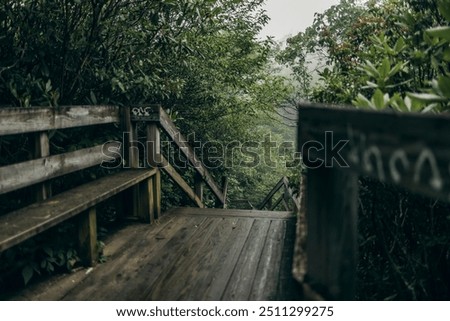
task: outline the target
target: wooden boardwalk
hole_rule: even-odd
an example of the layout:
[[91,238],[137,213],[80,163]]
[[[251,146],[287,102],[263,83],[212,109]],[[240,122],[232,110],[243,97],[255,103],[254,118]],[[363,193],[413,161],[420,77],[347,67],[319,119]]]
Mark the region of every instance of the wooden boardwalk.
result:
[[35,285],[12,298],[17,300],[300,300],[301,290],[292,277],[292,262],[295,233],[295,217],[289,212],[278,212],[185,208],[171,210],[152,226],[141,224],[132,224],[115,233],[106,243],[105,254],[108,260],[92,269],[85,269]]

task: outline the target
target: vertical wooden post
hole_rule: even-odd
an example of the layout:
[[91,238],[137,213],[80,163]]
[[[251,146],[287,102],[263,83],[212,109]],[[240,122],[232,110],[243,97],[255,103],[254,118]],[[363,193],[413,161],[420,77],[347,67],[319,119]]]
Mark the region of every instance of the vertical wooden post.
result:
[[[138,141],[137,128],[137,124],[131,121],[131,107],[124,107],[122,110],[122,129],[124,134],[123,138],[124,138],[123,154],[124,166],[127,168],[133,168],[131,169],[139,168],[139,151],[137,143]],[[131,204],[131,209],[126,209],[127,213],[133,217],[142,217],[140,211],[142,207],[142,203],[140,199],[140,186],[133,186],[128,190],[123,193],[124,200],[122,201],[126,204]]]
[[222,194],[224,198],[224,200],[223,202],[218,199],[216,200],[215,205],[216,208],[226,208],[227,204],[226,200],[227,196],[228,186],[228,178],[225,176],[223,176],[222,179]]
[[[160,130],[157,123],[147,123],[147,141],[146,145],[147,157],[147,165],[156,168],[162,165],[161,149],[160,134]],[[155,219],[159,218],[161,215],[161,175],[159,169],[152,179],[151,193],[152,205],[152,214]]]
[[[36,158],[41,158],[46,157],[50,155],[50,149],[48,133],[46,132],[39,132],[34,134],[34,149],[33,158],[38,159]],[[50,182],[44,182],[44,183],[36,185],[35,196],[36,201],[41,201],[51,197],[52,192],[51,190],[51,186]]]
[[153,184],[153,177],[151,177],[139,183],[137,187],[138,189],[139,207],[137,213],[138,217],[144,222],[149,223],[153,223],[154,219],[154,207]]
[[306,213],[307,217],[307,278],[310,285],[327,299],[334,300],[354,300],[357,259],[357,201],[358,195],[357,174],[342,169],[320,168],[318,169],[309,169],[307,175]]
[[152,180],[153,184],[153,195],[154,213],[154,217],[157,219],[161,217],[161,173],[159,169],[156,174],[154,176]]
[[203,180],[200,174],[199,173],[195,173],[194,180],[194,191],[196,195],[201,201],[203,204]]
[[96,213],[96,209],[97,208],[93,207],[81,215],[80,214],[78,226],[79,251],[80,257],[83,263],[87,266],[92,266],[96,265],[98,257],[97,244],[97,232]]
[[146,145],[147,157],[147,162],[149,166],[155,168],[161,166],[161,152],[160,131],[158,125],[155,123],[147,123],[147,141]]

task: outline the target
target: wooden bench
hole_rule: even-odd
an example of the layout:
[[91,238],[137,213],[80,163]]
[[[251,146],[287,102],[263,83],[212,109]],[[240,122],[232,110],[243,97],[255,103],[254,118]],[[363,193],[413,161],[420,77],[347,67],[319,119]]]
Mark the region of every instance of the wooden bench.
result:
[[[139,156],[133,142],[135,135],[129,135],[128,141],[123,144],[108,142],[92,147],[57,155],[50,155],[49,131],[88,126],[121,123],[123,132],[135,133],[136,125],[131,122],[129,108],[121,108],[114,106],[79,106],[59,108],[0,108],[0,136],[11,135],[30,135],[35,142],[34,159],[19,163],[0,167],[0,195],[35,185],[35,203],[10,213],[0,215],[0,252],[20,243],[68,219],[78,216],[79,252],[80,257],[86,265],[94,265],[97,259],[96,206],[105,200],[127,190],[125,204],[131,208],[132,214],[147,222],[151,222],[160,216],[160,169],[139,168]],[[53,196],[49,180],[86,169],[101,165],[104,161],[110,161],[121,157],[127,168]]]

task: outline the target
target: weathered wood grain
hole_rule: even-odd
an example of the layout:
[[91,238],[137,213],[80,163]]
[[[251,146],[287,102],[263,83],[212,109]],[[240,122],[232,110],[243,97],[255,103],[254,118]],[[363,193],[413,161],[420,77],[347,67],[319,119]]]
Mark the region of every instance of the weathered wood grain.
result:
[[[105,254],[108,258],[106,263],[98,265],[87,275],[83,270],[65,278],[53,281],[49,287],[47,282],[40,287],[33,285],[31,290],[12,299],[79,300],[201,300],[220,300],[233,281],[244,280],[253,280],[248,288],[234,282],[236,289],[232,298],[245,301],[249,298],[274,299],[274,291],[278,292],[276,299],[282,298],[288,300],[297,299],[297,293],[292,293],[288,288],[294,283],[289,272],[292,261],[293,231],[295,221],[291,219],[285,220],[269,219],[265,218],[193,215],[184,215],[172,210],[152,225],[132,224],[114,234],[106,243]],[[283,242],[288,229],[292,232],[288,242]],[[252,229],[255,224],[266,229]],[[260,248],[259,254],[255,254],[254,248]],[[290,292],[280,294],[280,289]],[[246,267],[246,262],[254,265]]]
[[249,299],[253,301],[262,300],[276,300],[278,295],[278,287],[281,270],[282,254],[283,250],[286,225],[286,222],[281,220],[271,220],[266,240],[265,241],[261,257],[256,273]]
[[193,189],[191,188],[183,178],[170,163],[168,163],[166,159],[161,155],[164,166],[161,167],[162,170],[169,175],[169,176],[184,193],[193,201],[195,205],[201,208],[205,207],[204,206],[204,205]]
[[142,298],[142,300],[149,300],[153,289],[153,286],[162,274],[169,270],[176,264],[183,252],[186,244],[188,244],[191,238],[202,234],[212,221],[205,218],[201,218],[199,217],[190,221],[186,224],[160,248],[152,253],[153,258],[138,268],[136,272],[139,277],[134,283],[132,287],[128,284],[129,288],[124,289],[122,293],[118,294],[118,298],[124,298],[128,300],[134,300],[137,298]]
[[[111,149],[115,149],[120,150],[120,145],[116,142],[110,142],[105,144],[64,154],[55,155],[11,165],[0,167],[0,194],[2,194],[35,184],[44,182],[53,178],[98,165],[106,160],[110,160],[112,156],[105,157],[104,151]],[[112,154],[119,158],[120,153]]]
[[[358,191],[357,175],[349,171],[326,168],[308,170],[308,186],[306,202],[307,210],[307,276],[309,284],[327,299],[338,300],[353,300],[355,294],[357,255],[357,219],[358,211],[357,207]],[[323,198],[323,194],[327,196],[326,202]]]
[[267,236],[270,224],[270,220],[266,219],[255,219],[254,223],[240,255],[239,259],[234,268],[233,273],[230,278],[227,286],[223,294],[221,299],[229,301],[232,300],[247,300],[250,296],[252,287],[260,260],[265,241]]
[[115,123],[120,121],[119,116],[120,112],[118,106],[66,106],[68,107],[48,108],[43,108],[39,107],[31,108],[0,108],[0,135],[11,135],[59,129]]
[[[217,219],[220,223],[213,233],[212,237],[204,241],[203,246],[189,262],[190,266],[187,266],[179,271],[179,275],[175,275],[171,278],[179,282],[176,287],[179,292],[171,297],[166,295],[164,297],[169,300],[207,300],[210,287],[215,279],[220,278],[220,267],[223,267],[226,262],[226,258],[231,255],[230,250],[231,244],[235,243],[242,233],[246,236],[251,227],[251,220],[243,220],[235,217],[229,218]],[[237,241],[243,244],[246,240]]]
[[[33,158],[36,159],[42,158],[50,156],[50,150],[49,137],[47,132],[39,132],[34,134],[34,139]],[[41,201],[46,199],[51,196],[52,192],[51,187],[51,182],[46,182],[46,183],[35,185],[36,195],[36,201]]]
[[223,193],[209,172],[203,164],[197,157],[194,151],[190,146],[187,141],[177,128],[165,111],[161,108],[159,108],[160,120],[160,125],[169,136],[177,145],[181,151],[186,157],[190,163],[201,176],[205,182],[209,187],[218,199],[224,205],[225,201]]
[[[284,177],[277,182],[277,183],[272,189],[266,196],[262,202],[258,205],[258,209],[263,210],[266,206],[272,199],[275,194],[283,187],[284,183]],[[273,207],[272,205],[268,206],[272,209]]]
[[24,240],[33,236],[94,206],[104,200],[156,174],[156,169],[151,170],[136,170],[124,171],[104,177],[57,195],[42,202],[35,203],[27,207],[5,215],[0,216],[0,252],[19,243]]
[[[438,198],[445,201],[450,201],[450,144],[447,139],[450,135],[450,117],[446,115],[430,115],[387,112],[377,112],[345,108],[329,108],[321,106],[300,106],[299,135],[299,151],[307,143],[313,141],[319,142],[324,146],[334,146],[339,141],[348,141],[340,153],[350,169],[361,175],[366,175],[384,182],[396,184],[408,190],[433,198]],[[312,159],[326,159],[325,150],[310,149],[309,154]],[[331,154],[328,147],[328,159]],[[335,163],[333,167],[342,167]],[[327,139],[325,132],[329,132]]]
[[183,208],[175,208],[170,211],[179,215],[194,215],[192,216],[200,215],[207,216],[230,217],[257,218],[280,219],[284,220],[287,219],[294,219],[296,215],[291,212],[273,211],[245,210],[228,209],[206,208],[190,208],[187,207]]
[[78,225],[78,236],[79,252],[80,258],[85,266],[95,266],[97,262],[98,257],[97,242],[97,225],[96,208],[92,206],[90,209],[80,215]]
[[116,251],[112,254],[110,258],[104,266],[96,269],[91,273],[91,277],[87,278],[75,287],[62,298],[65,300],[86,300],[86,298],[93,300],[143,300],[144,296],[142,292],[142,288],[148,286],[141,282],[145,278],[157,277],[159,274],[156,270],[147,275],[142,272],[150,262],[158,259],[155,253],[159,253],[174,237],[188,226],[194,226],[200,224],[205,219],[190,220],[185,217],[164,216],[161,220],[161,224],[155,224],[143,230],[138,227],[127,229],[131,237]]
[[206,246],[214,236],[214,241],[220,240],[221,232],[225,224],[222,220],[218,220],[213,218],[208,218],[199,228],[200,230],[187,241],[174,264],[166,269],[163,270],[156,281],[151,287],[150,291],[146,296],[146,300],[171,300],[178,297],[183,292],[187,291],[187,286],[195,282],[195,273],[193,268],[197,261],[205,260],[204,256],[208,256],[211,249]]

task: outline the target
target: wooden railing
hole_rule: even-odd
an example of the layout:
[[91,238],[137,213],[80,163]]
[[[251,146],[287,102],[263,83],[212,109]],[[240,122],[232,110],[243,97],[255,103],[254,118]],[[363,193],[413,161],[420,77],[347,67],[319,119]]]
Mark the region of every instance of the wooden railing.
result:
[[[300,207],[300,203],[298,197],[294,193],[293,189],[289,185],[289,180],[286,176],[280,179],[280,180],[267,195],[258,207],[259,210],[267,209],[272,211],[276,209],[282,204],[286,211],[291,211],[298,212]],[[281,189],[282,193],[274,200],[274,198]]]
[[[324,298],[331,299],[354,299],[357,259],[358,175],[370,176],[383,182],[395,184],[415,193],[449,202],[450,198],[450,115],[427,115],[364,111],[351,108],[342,108],[302,104],[299,108],[299,150],[307,167],[306,202],[301,203],[307,219],[307,260],[306,275],[300,274],[296,275],[297,279],[304,281]],[[305,271],[299,267],[298,271]]]
[[[147,127],[147,148],[149,152],[147,156],[148,163],[155,167],[161,168],[186,194],[198,207],[204,207],[203,196],[203,184],[205,184],[212,192],[216,198],[216,207],[226,207],[227,179],[223,178],[221,188],[216,182],[205,166],[195,153],[191,146],[172,121],[164,109],[157,105],[148,107],[137,107],[131,108],[131,113],[132,127],[130,131],[135,134],[130,135],[136,138],[137,122],[144,122]],[[188,161],[197,174],[194,176],[195,185],[193,189],[189,185],[177,171],[168,161],[161,152],[161,136],[160,129],[162,129],[175,144]]]
[[[138,217],[145,222],[151,223],[161,215],[161,180],[160,169],[164,170],[198,207],[204,207],[202,182],[210,188],[217,199],[217,205],[222,207],[226,206],[226,179],[223,188],[219,187],[209,172],[195,154],[163,109],[159,107],[151,108],[146,117],[140,117],[140,111],[150,109],[109,106],[70,106],[55,108],[0,108],[0,136],[19,136],[28,135],[33,142],[32,159],[16,163],[10,163],[0,168],[0,196],[17,190],[22,199],[30,192],[22,193],[22,189],[27,187],[35,192],[31,204],[9,213],[0,213],[0,252],[10,248],[64,221],[77,217],[80,256],[86,265],[93,265],[97,260],[96,208],[102,201],[120,194],[128,216]],[[121,127],[117,134],[124,137],[125,141],[106,141],[96,146],[55,155],[50,155],[51,131],[110,124],[121,123]],[[160,142],[160,127],[172,139],[193,166],[197,174],[193,190],[161,153]],[[52,190],[52,179],[104,164],[109,161],[119,162],[114,171],[109,172],[106,176],[62,192]],[[146,161],[140,154],[138,134],[138,122],[145,122],[146,138]]]

